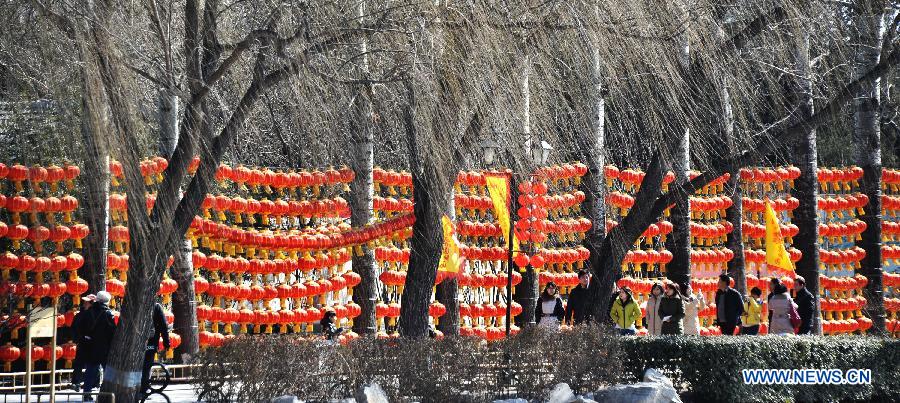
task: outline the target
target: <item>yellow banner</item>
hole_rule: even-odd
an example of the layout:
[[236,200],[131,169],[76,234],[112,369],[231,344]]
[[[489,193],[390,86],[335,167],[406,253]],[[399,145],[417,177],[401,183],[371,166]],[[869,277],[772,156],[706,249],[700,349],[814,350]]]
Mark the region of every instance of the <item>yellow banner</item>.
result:
[[[509,209],[511,199],[510,182],[508,176],[484,174],[490,197],[494,207],[494,214],[497,219],[502,231],[504,238],[508,242],[510,235],[510,213]],[[513,238],[513,251],[519,250],[519,245],[517,239]]]
[[766,232],[765,242],[766,248],[766,262],[769,267],[787,271],[794,271],[794,266],[785,247],[783,238],[781,232],[781,227],[776,213],[769,200],[766,200],[764,213]]
[[454,226],[452,221],[446,214],[442,218],[442,224],[444,240],[442,252],[438,270],[453,273],[458,273],[464,261],[461,256],[458,244],[454,234]]

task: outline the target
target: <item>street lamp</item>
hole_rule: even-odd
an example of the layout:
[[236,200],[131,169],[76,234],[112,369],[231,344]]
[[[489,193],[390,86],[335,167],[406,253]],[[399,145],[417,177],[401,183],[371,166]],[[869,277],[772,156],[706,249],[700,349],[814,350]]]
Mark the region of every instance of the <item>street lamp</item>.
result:
[[493,164],[496,157],[496,152],[500,147],[500,143],[490,138],[482,141],[479,144],[483,152],[482,155],[485,166],[489,166]]
[[529,156],[534,164],[540,166],[545,165],[549,159],[550,153],[554,148],[547,142],[538,138],[529,137],[526,141],[524,146],[526,154]]

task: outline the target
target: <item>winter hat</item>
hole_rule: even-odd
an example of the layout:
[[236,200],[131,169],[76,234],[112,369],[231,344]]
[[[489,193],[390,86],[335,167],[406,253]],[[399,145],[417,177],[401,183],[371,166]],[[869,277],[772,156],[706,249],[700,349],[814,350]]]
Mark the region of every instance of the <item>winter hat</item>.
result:
[[109,292],[105,291],[101,291],[96,294],[96,302],[103,304],[108,304],[111,299],[111,295]]

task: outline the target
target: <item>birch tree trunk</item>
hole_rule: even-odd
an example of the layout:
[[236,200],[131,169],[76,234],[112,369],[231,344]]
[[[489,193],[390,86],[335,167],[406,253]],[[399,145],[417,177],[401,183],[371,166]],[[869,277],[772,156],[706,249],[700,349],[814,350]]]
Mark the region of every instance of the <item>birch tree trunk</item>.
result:
[[[351,125],[351,136],[354,149],[350,165],[356,176],[350,185],[351,225],[355,228],[365,226],[372,221],[374,185],[373,180],[374,156],[373,95],[373,89],[371,84],[360,84],[354,88],[355,94],[352,108]],[[363,256],[352,256],[352,269],[361,276],[361,283],[354,288],[353,301],[361,307],[361,314],[354,320],[353,329],[358,334],[375,334],[377,327],[375,308],[377,301],[377,282],[374,251],[364,247]],[[369,76],[367,49],[368,50],[367,38],[362,38],[358,52],[363,55],[361,62],[361,72],[364,78]],[[358,17],[362,18],[365,14],[366,1],[361,1],[358,6]]]
[[[865,256],[857,273],[867,276],[868,281],[864,294],[867,302],[864,313],[872,320],[871,333],[881,335],[885,330],[885,316],[883,291],[882,244],[882,225],[881,193],[882,177],[880,118],[880,102],[881,84],[880,80],[874,80],[858,90],[853,102],[853,137],[856,148],[857,164],[864,170],[860,190],[870,199],[861,218],[866,224],[866,228],[856,245],[865,250]],[[879,1],[861,0],[856,2],[853,37],[856,48],[854,63],[853,78],[858,78],[879,63],[884,31],[884,10]]]
[[[363,85],[358,88],[353,107],[353,129],[351,134],[354,150],[350,165],[356,176],[350,185],[351,225],[355,228],[365,226],[371,222],[373,207],[373,179],[372,175],[374,164],[374,131],[372,120],[371,86]],[[377,282],[374,251],[366,247],[362,256],[354,255],[352,259],[353,270],[361,276],[361,283],[354,288],[353,299],[361,308],[361,313],[354,321],[354,331],[360,334],[374,334],[376,330],[375,306],[377,301],[376,280]]]
[[[796,274],[804,277],[808,289],[814,296],[818,296],[819,274],[817,200],[818,195],[816,130],[812,128],[803,131],[799,138],[792,142],[793,152],[793,163],[800,169],[801,174],[791,192],[799,201],[799,206],[793,213],[793,222],[799,229],[798,234],[793,237],[794,245],[803,255],[796,264]],[[794,84],[801,116],[806,120],[814,114],[811,71],[809,60],[809,38],[805,37],[797,51],[796,59],[798,76]],[[821,322],[819,316],[819,301],[817,297],[813,316],[812,331],[816,334],[821,334]]]
[[[690,284],[691,272],[691,264],[690,205],[689,201],[690,193],[678,194],[675,202],[675,206],[671,208],[670,220],[673,225],[673,233],[668,237],[666,247],[673,253],[673,260],[668,266],[666,275],[668,279],[680,284]],[[674,144],[672,169],[674,174],[674,183],[679,184],[687,184],[690,180],[689,172],[691,168],[690,159],[690,127],[682,127],[674,129],[677,130],[673,139]],[[683,71],[688,72],[690,68],[690,44],[686,34],[681,34],[678,39],[680,47],[679,61]],[[682,9],[686,10],[686,6],[682,4]]]
[[[588,167],[588,172],[583,181],[583,190],[586,196],[583,206],[586,216],[592,222],[592,226],[586,235],[584,245],[589,250],[592,257],[598,257],[606,235],[606,189],[604,173],[605,159],[605,104],[603,82],[599,49],[594,48],[593,53],[593,64],[591,73],[592,81],[592,88],[591,121],[592,127],[591,134],[588,138],[585,162]],[[592,316],[600,320],[609,316],[602,314],[610,311],[609,302],[612,296],[614,285],[620,273],[620,269],[613,269],[609,270],[592,264],[590,268],[595,279],[590,285],[596,284],[597,292],[590,292],[591,300],[590,304]],[[589,258],[588,262],[594,262],[599,260],[594,258]]]

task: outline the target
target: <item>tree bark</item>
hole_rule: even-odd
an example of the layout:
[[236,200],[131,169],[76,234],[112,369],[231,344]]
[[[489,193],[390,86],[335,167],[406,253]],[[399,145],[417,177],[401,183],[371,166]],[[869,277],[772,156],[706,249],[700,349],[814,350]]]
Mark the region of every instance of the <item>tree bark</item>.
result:
[[[587,218],[591,220],[592,226],[585,236],[584,246],[590,251],[589,267],[595,280],[599,287],[599,292],[596,299],[590,301],[590,306],[596,306],[596,314],[610,311],[608,304],[613,292],[614,284],[621,272],[619,268],[609,270],[590,264],[599,261],[599,254],[606,235],[606,205],[605,199],[607,191],[604,177],[605,155],[605,104],[603,82],[599,50],[595,48],[593,52],[593,64],[591,73],[592,81],[592,130],[587,142],[586,152],[584,158],[588,167],[588,172],[583,179],[582,188],[586,196],[583,205],[583,210]],[[607,315],[594,315],[597,319],[609,317]]]
[[[866,228],[856,245],[866,251],[858,273],[867,277],[868,281],[864,294],[866,301],[865,313],[872,321],[871,333],[881,335],[885,332],[885,315],[883,290],[882,245],[882,211],[881,206],[882,164],[881,159],[880,106],[881,80],[875,80],[859,88],[853,102],[853,133],[857,163],[864,171],[860,190],[870,199],[860,219],[866,223]],[[862,74],[878,65],[884,33],[883,22],[883,8],[874,1],[861,0],[856,3],[853,37],[856,48],[854,63],[853,77],[858,78]]]
[[[351,225],[355,228],[365,226],[372,221],[374,185],[373,180],[374,157],[373,88],[370,84],[361,84],[354,88],[355,96],[353,101],[351,121],[351,136],[353,144],[353,157],[350,164],[355,176],[350,186]],[[374,251],[364,247],[364,253],[360,256],[353,255],[352,268],[361,278],[361,282],[354,288],[353,301],[361,307],[361,314],[354,320],[353,329],[358,334],[375,334],[377,329],[375,306],[377,302],[377,278]],[[361,39],[359,53],[363,54],[361,72],[364,77],[368,77],[367,39]],[[365,1],[360,1],[358,8],[358,18],[365,16]]]
[[169,159],[174,152],[177,145],[179,136],[178,129],[179,99],[172,90],[166,89],[159,90],[157,102],[158,122],[160,132],[159,147],[159,155]]
[[175,350],[175,358],[177,363],[187,363],[199,350],[199,330],[196,312],[197,305],[193,278],[192,249],[190,240],[184,239],[175,252],[175,259],[171,269],[172,278],[178,283],[178,288],[172,299],[172,307],[174,318],[173,331],[181,337],[181,343]]
[[[84,172],[81,178],[84,188],[82,203],[84,207],[84,222],[90,228],[90,232],[83,242],[82,253],[86,264],[79,270],[89,285],[89,292],[94,293],[105,289],[106,281],[108,242],[108,231],[110,219],[109,204],[109,191],[110,181],[108,144],[104,135],[108,128],[103,107],[99,99],[91,99],[83,96],[82,142],[85,148]],[[97,93],[98,89],[90,87],[100,84],[88,82],[96,79],[83,67],[82,72],[83,90],[85,94]]]
[[[742,234],[742,192],[738,173],[740,168],[735,165],[735,160],[729,160],[731,166],[729,170],[732,173],[725,185],[725,195],[731,198],[732,204],[726,211],[726,218],[733,227],[732,231],[726,235],[726,246],[734,253],[734,257],[727,264],[728,274],[735,280],[735,287],[741,294],[748,295],[746,276]],[[720,125],[720,137],[725,139],[730,156],[735,154],[734,137],[734,118],[731,103],[731,99],[726,81],[720,84],[720,95],[722,107]]]
[[[350,185],[351,224],[354,228],[365,226],[371,222],[373,205],[373,179],[372,175],[374,164],[374,129],[372,125],[371,86],[365,85],[358,88],[353,107],[353,128],[351,134],[354,150],[350,165],[356,176]],[[354,321],[354,331],[360,334],[374,334],[376,330],[375,306],[377,301],[376,283],[377,279],[374,255],[374,251],[366,248],[361,256],[354,255],[352,259],[353,270],[361,276],[361,283],[354,288],[353,301],[361,306],[362,312]]]
[[[819,272],[817,203],[818,192],[816,130],[811,128],[806,130],[793,143],[793,163],[800,169],[801,174],[791,192],[799,201],[799,206],[793,213],[793,222],[800,230],[793,238],[794,246],[802,253],[802,257],[796,264],[796,274],[803,277],[810,292],[818,296]],[[803,39],[803,45],[797,51],[796,59],[798,75],[794,84],[801,116],[805,119],[810,119],[814,112],[809,60],[809,37]],[[816,298],[812,327],[815,334],[821,334],[821,322],[819,316],[819,304]]]
[[449,193],[450,189],[443,189],[438,184],[441,179],[428,152],[421,152],[415,117],[417,105],[412,83],[406,81],[407,102],[403,107],[403,116],[410,158],[410,170],[412,174],[415,222],[410,243],[411,253],[405,286],[401,298],[401,309],[399,323],[401,337],[422,338],[428,336],[429,318],[428,311],[443,245],[443,231],[441,225],[441,214],[443,210],[440,204],[441,196]]
[[[667,238],[666,247],[673,255],[673,260],[667,267],[666,277],[673,282],[680,284],[690,284],[691,274],[691,261],[690,204],[689,199],[691,193],[678,194],[675,205],[670,211],[669,219],[673,226],[673,233]],[[690,178],[689,172],[691,168],[690,153],[690,127],[677,127],[674,134],[672,156],[673,160],[672,167],[675,183],[681,184],[689,182]],[[683,71],[687,72],[691,65],[690,44],[686,32],[678,37],[679,47],[678,59]],[[679,5],[685,12],[687,7],[684,3]],[[694,85],[690,81],[688,85]]]

